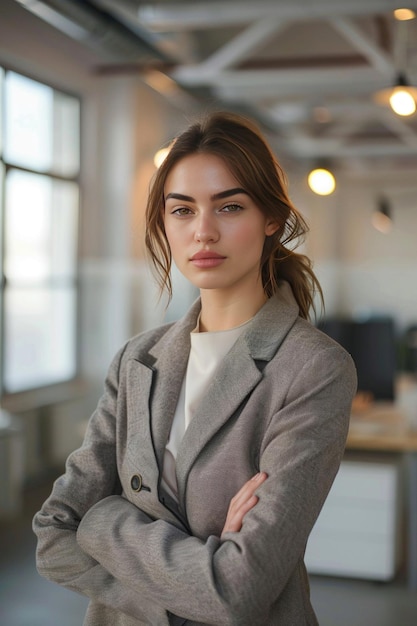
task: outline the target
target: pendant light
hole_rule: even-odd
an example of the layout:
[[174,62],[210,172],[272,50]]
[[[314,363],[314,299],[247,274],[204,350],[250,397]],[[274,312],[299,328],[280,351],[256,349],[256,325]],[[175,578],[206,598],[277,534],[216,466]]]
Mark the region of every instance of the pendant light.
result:
[[417,88],[410,86],[404,74],[405,73],[399,73],[393,87],[379,91],[375,95],[375,100],[378,104],[385,105],[390,105],[392,109],[397,115],[404,116],[409,116],[414,114],[417,109]]
[[396,64],[398,71],[394,85],[390,88],[384,89],[378,92],[374,95],[374,99],[378,104],[385,105],[389,105],[396,114],[402,116],[409,116],[414,114],[417,109],[417,88],[410,85],[406,77],[405,69],[407,64],[407,21],[415,17],[414,12],[407,9],[398,9],[393,13],[397,21],[396,26],[397,37],[396,38]]
[[374,228],[383,234],[388,234],[392,229],[393,222],[392,219],[392,213],[391,206],[388,200],[385,196],[382,196],[378,199],[377,206],[372,215],[372,224]]
[[163,147],[156,152],[153,159],[155,167],[158,169],[162,164],[167,156],[171,148],[167,147]]
[[316,194],[324,196],[329,195],[335,191],[336,185],[336,181],[334,176],[332,172],[325,166],[320,166],[312,169],[308,175],[308,184],[311,190]]
[[416,14],[414,10],[407,8],[398,8],[393,11],[395,19],[401,21],[406,21],[411,20],[416,18]]

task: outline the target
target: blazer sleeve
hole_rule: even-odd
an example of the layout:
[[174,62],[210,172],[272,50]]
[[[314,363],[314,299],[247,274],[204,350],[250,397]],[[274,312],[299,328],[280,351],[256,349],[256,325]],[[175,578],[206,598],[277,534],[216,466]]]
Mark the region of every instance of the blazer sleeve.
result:
[[122,493],[118,477],[115,438],[115,422],[119,368],[126,345],[116,355],[110,367],[105,383],[105,390],[96,410],[90,419],[85,438],[81,447],[70,455],[67,461],[65,474],[55,481],[51,494],[33,520],[33,528],[38,540],[36,555],[36,562],[39,573],[48,579],[87,596],[91,599],[120,611],[136,619],[161,624],[168,624],[166,613],[159,602],[149,602],[147,598],[139,595],[131,586],[127,586],[82,549],[77,542],[76,533],[80,520],[95,503],[111,495]]
[[338,470],[345,446],[352,398],[356,389],[356,373],[350,356],[336,346],[322,350],[299,370],[288,392],[286,403],[272,414],[264,439],[259,469],[268,473],[268,478],[257,491],[259,502],[245,517],[241,532],[228,534],[221,540],[215,535],[203,541],[162,520],[152,521],[131,503],[117,496],[101,500],[86,513],[78,529],[78,541],[81,547],[122,583],[175,614],[194,621],[216,625],[252,625],[264,622],[303,555],[308,537]]

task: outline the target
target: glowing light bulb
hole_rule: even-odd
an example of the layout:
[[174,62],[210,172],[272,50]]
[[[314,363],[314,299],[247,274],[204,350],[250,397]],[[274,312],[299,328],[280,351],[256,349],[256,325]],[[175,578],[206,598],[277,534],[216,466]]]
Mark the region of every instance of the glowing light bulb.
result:
[[405,21],[413,19],[416,17],[416,13],[412,10],[407,8],[399,8],[394,10],[394,15],[397,20],[401,21]]
[[334,177],[332,173],[326,169],[322,168],[318,168],[313,170],[312,170],[308,176],[308,183],[311,190],[315,193],[319,195],[330,195],[334,191],[336,186],[336,182]]
[[413,97],[406,88],[400,87],[396,87],[393,92],[389,99],[391,107],[396,114],[403,116],[408,116],[413,114],[416,110],[416,103]]
[[167,148],[162,148],[155,153],[154,158],[154,163],[155,167],[159,168],[160,167],[167,156],[169,152],[170,148],[166,147]]

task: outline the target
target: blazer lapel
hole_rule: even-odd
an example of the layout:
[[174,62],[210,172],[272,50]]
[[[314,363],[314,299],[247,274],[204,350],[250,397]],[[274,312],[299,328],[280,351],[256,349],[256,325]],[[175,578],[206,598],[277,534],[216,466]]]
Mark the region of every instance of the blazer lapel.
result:
[[254,318],[246,331],[239,338],[222,362],[201,401],[197,411],[186,431],[177,455],[176,470],[180,502],[184,499],[188,474],[197,457],[215,434],[236,412],[263,377],[262,371],[266,363],[273,358],[285,337],[297,319],[299,311],[291,290],[287,283],[282,283],[277,294],[269,300]]
[[[195,460],[214,435],[235,413],[263,376],[249,352],[245,341],[240,337],[222,362],[202,399],[198,408],[184,435],[177,455],[176,468],[179,496],[180,501],[183,501],[188,474]],[[235,385],[238,380],[240,385]]]
[[150,427],[149,399],[153,385],[154,371],[151,362],[138,359],[130,359],[128,366],[128,383],[129,387],[128,408],[129,419],[127,423],[127,452],[131,461],[138,469],[144,467],[148,468],[146,480],[149,488],[153,491],[157,490],[159,470],[154,452],[153,438]]
[[150,353],[155,360],[152,390],[150,398],[151,428],[155,452],[159,467],[162,472],[164,452],[169,436],[170,431],[187,365],[190,348],[190,333],[195,327],[200,309],[200,301],[197,300],[186,315],[172,326],[171,328],[152,349]]

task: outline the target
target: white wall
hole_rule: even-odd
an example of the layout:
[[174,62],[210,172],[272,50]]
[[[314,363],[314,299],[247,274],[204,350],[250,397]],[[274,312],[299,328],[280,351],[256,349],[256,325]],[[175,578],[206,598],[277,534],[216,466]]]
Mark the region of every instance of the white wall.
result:
[[[296,205],[300,207],[306,217],[311,229],[306,244],[307,253],[313,258],[317,274],[324,288],[327,314],[353,315],[388,314],[394,317],[399,332],[409,325],[417,323],[417,177],[412,171],[396,172],[379,169],[377,163],[375,167],[355,172],[339,172],[337,190],[333,196],[319,197],[308,190],[305,178],[296,173],[290,177],[291,196]],[[393,226],[391,233],[382,234],[372,226],[371,217],[381,193],[388,198],[392,208]]]

